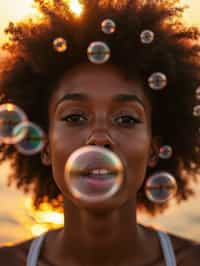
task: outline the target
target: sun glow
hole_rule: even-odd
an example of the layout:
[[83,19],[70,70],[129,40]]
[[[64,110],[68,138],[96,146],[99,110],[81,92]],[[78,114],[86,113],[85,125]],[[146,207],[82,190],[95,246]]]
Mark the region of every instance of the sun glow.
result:
[[33,202],[31,197],[27,197],[25,200],[24,204],[26,211],[26,215],[31,219],[26,219],[23,223],[29,230],[32,236],[38,236],[44,233],[50,229],[56,229],[62,227],[63,227],[64,221],[64,216],[62,212],[58,210],[53,209],[48,203],[42,203],[39,210],[35,210],[33,206]]
[[80,16],[82,14],[83,10],[83,5],[80,5],[82,4],[78,1],[80,0],[69,0],[69,3],[70,9],[75,15]]

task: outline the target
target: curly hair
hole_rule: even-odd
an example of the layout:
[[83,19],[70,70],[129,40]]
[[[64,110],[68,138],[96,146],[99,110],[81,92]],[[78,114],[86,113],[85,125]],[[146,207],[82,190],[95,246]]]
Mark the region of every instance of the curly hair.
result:
[[[160,160],[156,168],[147,170],[146,178],[155,171],[164,170],[169,171],[176,179],[178,186],[178,191],[176,198],[178,203],[189,198],[194,193],[190,186],[191,181],[197,180],[200,162],[199,118],[193,116],[193,107],[198,104],[195,95],[195,90],[200,84],[200,66],[199,53],[200,49],[199,40],[200,32],[198,28],[185,25],[182,18],[185,7],[180,5],[179,0],[153,1],[129,0],[111,1],[83,0],[84,12],[79,18],[74,15],[65,0],[46,1],[42,0],[35,0],[36,7],[43,16],[37,21],[30,18],[16,23],[10,23],[5,31],[10,39],[3,45],[3,49],[10,53],[1,68],[0,77],[1,103],[12,102],[21,107],[32,121],[39,125],[48,133],[48,108],[49,100],[57,84],[66,71],[81,63],[88,62],[86,50],[91,42],[100,40],[108,44],[111,49],[112,53],[109,63],[117,66],[126,77],[131,80],[137,77],[142,83],[145,91],[148,95],[152,105],[152,131],[154,136],[161,136],[163,144],[171,145],[173,149],[173,157],[169,160]],[[17,187],[22,189],[26,192],[32,191],[34,196],[34,204],[37,209],[43,201],[47,201],[55,207],[62,207],[63,198],[53,179],[51,167],[44,166],[41,162],[40,154],[29,157],[18,153],[12,145],[2,145],[0,162],[9,159],[12,164],[12,171],[8,180],[8,185],[15,182]],[[168,207],[168,203],[156,204],[147,200],[143,184],[138,194],[137,205],[139,209],[153,215],[164,210]],[[167,77],[168,83],[164,90],[156,92],[150,89],[147,81],[149,76],[155,72],[163,72]],[[102,32],[100,27],[101,23],[106,18],[113,19],[118,27],[113,35],[107,35]],[[66,52],[60,54],[54,50],[52,44],[56,37],[62,37],[67,40],[68,48]],[[148,45],[141,43],[140,34],[145,29],[153,31],[155,35],[154,41]]]

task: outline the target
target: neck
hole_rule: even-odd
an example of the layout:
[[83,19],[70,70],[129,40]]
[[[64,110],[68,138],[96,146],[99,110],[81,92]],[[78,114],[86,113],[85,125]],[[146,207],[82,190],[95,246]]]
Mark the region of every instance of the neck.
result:
[[141,242],[142,235],[140,227],[136,224],[135,204],[133,201],[127,203],[120,208],[101,214],[92,212],[85,209],[81,210],[74,206],[72,202],[65,202],[65,224],[64,229],[60,232],[59,256],[62,260],[64,262],[71,260],[76,261],[71,265],[85,265],[89,266],[112,265],[131,265],[130,262],[137,261],[137,258],[144,249]]

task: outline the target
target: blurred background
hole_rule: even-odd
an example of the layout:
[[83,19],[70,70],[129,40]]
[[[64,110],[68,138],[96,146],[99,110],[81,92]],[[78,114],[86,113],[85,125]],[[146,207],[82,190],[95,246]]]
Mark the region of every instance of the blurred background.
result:
[[[18,242],[22,241],[41,234],[51,228],[57,228],[62,226],[63,222],[63,215],[56,211],[46,204],[42,204],[41,211],[35,211],[32,206],[31,195],[25,195],[21,192],[17,191],[15,187],[7,187],[6,184],[10,167],[8,162],[5,162],[0,168],[0,245],[7,244],[9,245]],[[146,224],[150,224],[181,236],[200,241],[200,185],[194,184],[195,196],[187,202],[183,203],[179,206],[172,202],[169,210],[163,214],[154,218],[143,215],[139,215],[139,222]],[[17,21],[27,16],[34,16],[38,15],[33,7],[33,0],[0,0],[0,44],[5,40],[4,30],[10,21]],[[189,25],[193,25],[200,26],[200,18],[199,14],[200,10],[200,0],[181,0],[182,3],[188,5],[188,9],[185,13],[184,18]],[[71,5],[75,12],[78,12],[79,8],[77,4],[77,0],[71,0]],[[2,56],[4,56],[0,50],[0,64]]]

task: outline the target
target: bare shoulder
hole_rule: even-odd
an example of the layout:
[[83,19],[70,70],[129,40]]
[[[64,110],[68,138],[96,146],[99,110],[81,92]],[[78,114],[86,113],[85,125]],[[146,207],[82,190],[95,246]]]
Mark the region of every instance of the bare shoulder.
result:
[[4,246],[0,248],[0,265],[19,266],[24,266],[26,265],[26,261],[29,248],[32,240],[28,240],[28,241],[21,242],[16,244],[12,246]]
[[177,263],[177,266],[199,266],[200,264],[200,243],[180,237],[169,234],[170,237],[172,241],[173,247],[175,251]]

